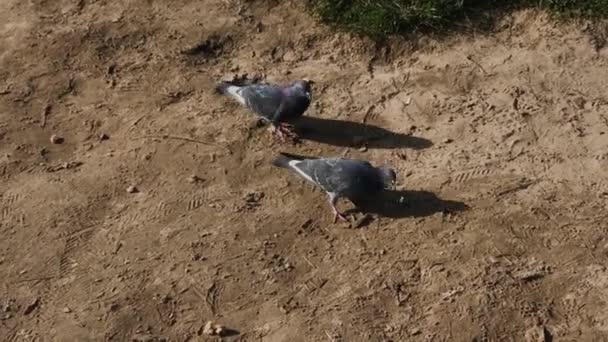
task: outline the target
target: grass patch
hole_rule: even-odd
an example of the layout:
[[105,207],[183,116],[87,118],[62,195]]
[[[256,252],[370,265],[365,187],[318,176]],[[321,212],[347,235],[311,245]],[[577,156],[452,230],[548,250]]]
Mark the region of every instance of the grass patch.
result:
[[369,36],[373,38],[380,39],[392,34],[402,34],[420,31],[443,31],[465,26],[462,20],[472,20],[479,24],[487,24],[493,12],[508,10],[524,7],[532,7],[546,9],[560,17],[571,18],[608,18],[608,0],[478,0],[310,0],[313,11],[326,23],[337,27]]

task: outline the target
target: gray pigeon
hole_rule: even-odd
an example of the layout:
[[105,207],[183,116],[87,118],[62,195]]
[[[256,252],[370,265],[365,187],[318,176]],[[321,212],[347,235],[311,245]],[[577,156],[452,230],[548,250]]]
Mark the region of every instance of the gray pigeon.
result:
[[336,158],[303,159],[284,153],[282,153],[271,162],[275,166],[289,169],[310,182],[321,188],[328,194],[334,215],[334,222],[339,218],[346,221],[346,216],[336,208],[337,200],[342,197],[347,198],[354,202],[369,197],[394,186],[396,179],[396,172],[390,168],[372,166],[368,161]]
[[297,80],[286,86],[275,85],[259,83],[255,84],[239,85],[232,82],[222,82],[216,87],[219,93],[233,97],[242,105],[249,109],[266,122],[272,124],[275,132],[281,140],[284,140],[284,135],[295,136],[295,134],[290,128],[290,123],[301,117],[308,108],[311,102],[311,84],[315,82],[308,80]]

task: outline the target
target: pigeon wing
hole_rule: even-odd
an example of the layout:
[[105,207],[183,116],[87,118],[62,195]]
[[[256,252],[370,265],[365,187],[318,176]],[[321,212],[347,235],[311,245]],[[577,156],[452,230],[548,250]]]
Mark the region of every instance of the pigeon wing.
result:
[[268,120],[272,120],[277,110],[283,101],[283,94],[280,88],[272,85],[251,85],[242,88],[240,91],[242,96],[245,100],[246,106],[251,109],[254,113],[267,119]]
[[292,162],[292,166],[300,175],[319,186],[324,190],[331,193],[342,193],[349,187],[352,182],[353,175],[347,164],[344,163],[344,160],[337,158],[326,158],[324,159],[311,159],[294,162]]

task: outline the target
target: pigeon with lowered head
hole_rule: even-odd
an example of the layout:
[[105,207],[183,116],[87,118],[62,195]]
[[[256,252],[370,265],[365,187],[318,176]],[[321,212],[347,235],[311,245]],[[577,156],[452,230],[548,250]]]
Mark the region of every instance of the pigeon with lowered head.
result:
[[339,218],[346,221],[346,216],[335,207],[338,199],[344,197],[354,202],[374,195],[386,189],[393,188],[396,180],[396,173],[393,169],[386,167],[374,167],[368,161],[338,158],[301,159],[286,153],[282,153],[271,162],[275,166],[289,169],[308,181],[321,188],[328,194],[330,204],[334,214],[334,222]]
[[291,123],[301,117],[308,108],[311,102],[311,86],[314,82],[310,80],[297,80],[288,85],[284,86],[260,83],[239,85],[234,82],[221,82],[217,87],[217,91],[222,94],[230,96],[237,100],[241,105],[245,106],[267,123],[271,123],[275,132],[282,141],[285,135],[295,137]]

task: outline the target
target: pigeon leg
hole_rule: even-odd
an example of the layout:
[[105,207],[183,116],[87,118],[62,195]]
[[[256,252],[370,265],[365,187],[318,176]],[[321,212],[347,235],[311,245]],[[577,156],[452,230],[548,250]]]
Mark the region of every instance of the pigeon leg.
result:
[[287,136],[291,138],[296,138],[298,137],[296,132],[294,126],[286,123],[280,123],[279,125],[279,129]]
[[287,141],[287,138],[295,139],[297,136],[293,131],[287,128],[281,123],[275,126],[273,124],[274,130],[274,132],[276,135],[283,143]]
[[280,127],[273,124],[271,126],[273,134],[274,134],[275,138],[278,138],[282,143],[286,142],[285,135],[281,130]]
[[345,215],[338,210],[336,206],[336,204],[338,197],[333,193],[329,193],[330,199],[330,204],[332,208],[334,215],[334,222],[335,224],[338,218],[344,221],[348,221],[348,220]]

